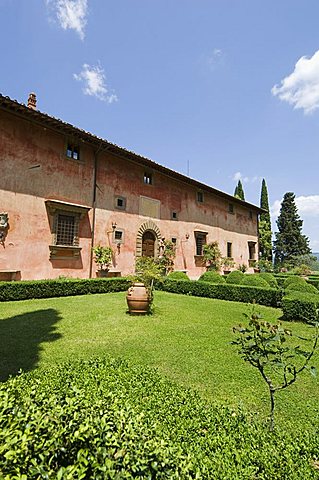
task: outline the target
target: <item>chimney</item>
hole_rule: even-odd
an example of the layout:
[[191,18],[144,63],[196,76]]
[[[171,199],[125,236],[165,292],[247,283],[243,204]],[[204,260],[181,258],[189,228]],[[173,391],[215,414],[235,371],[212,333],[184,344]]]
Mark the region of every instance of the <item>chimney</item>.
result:
[[34,93],[30,93],[28,99],[28,105],[27,103],[28,108],[33,109],[31,110],[36,110],[36,94]]

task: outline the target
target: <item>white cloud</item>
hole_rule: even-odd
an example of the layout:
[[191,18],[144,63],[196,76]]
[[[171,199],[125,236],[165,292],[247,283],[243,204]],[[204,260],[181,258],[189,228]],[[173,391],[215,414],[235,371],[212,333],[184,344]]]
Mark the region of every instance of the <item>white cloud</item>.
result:
[[280,100],[285,101],[294,106],[294,109],[303,109],[306,114],[314,112],[315,110],[319,108],[319,50],[314,53],[313,57],[308,57],[304,56],[299,59],[296,64],[293,72],[282,80],[280,85],[274,85],[271,91],[274,96],[278,96]]
[[57,18],[62,28],[66,30],[71,29],[76,31],[83,41],[85,34],[85,27],[87,22],[88,8],[88,0],[47,0],[47,2],[54,10]]
[[217,66],[222,65],[224,62],[224,55],[221,49],[217,48],[214,48],[212,52],[208,55],[204,56],[205,62],[211,70],[215,70]]
[[262,180],[262,178],[256,175],[252,177],[247,176],[243,176],[241,172],[237,171],[233,176],[233,180],[237,182],[240,180],[244,183],[254,183]]
[[[319,195],[311,195],[309,196],[300,196],[295,198],[295,202],[300,216],[302,218],[306,216],[309,217],[319,217]],[[273,216],[278,217],[280,211],[282,200],[276,200],[271,207],[271,211]]]
[[91,66],[87,64],[83,64],[82,71],[78,74],[73,74],[73,77],[78,81],[83,82],[83,93],[86,95],[94,96],[99,99],[108,103],[116,102],[118,98],[116,94],[109,91],[109,87],[107,86],[106,81],[104,70],[99,66]]
[[310,196],[302,196],[296,197],[296,203],[298,210],[299,213],[301,217],[305,216],[318,217],[319,215],[319,195],[312,195]]
[[273,218],[277,218],[280,212],[282,200],[276,200],[272,205],[270,208],[271,217]]

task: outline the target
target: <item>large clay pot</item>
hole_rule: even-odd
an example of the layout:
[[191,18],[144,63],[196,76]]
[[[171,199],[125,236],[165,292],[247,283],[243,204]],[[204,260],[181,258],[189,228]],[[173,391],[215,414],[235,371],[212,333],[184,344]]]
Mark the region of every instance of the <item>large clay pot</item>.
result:
[[130,314],[144,314],[148,313],[150,302],[150,298],[147,289],[143,283],[135,283],[128,289],[127,296],[127,302]]

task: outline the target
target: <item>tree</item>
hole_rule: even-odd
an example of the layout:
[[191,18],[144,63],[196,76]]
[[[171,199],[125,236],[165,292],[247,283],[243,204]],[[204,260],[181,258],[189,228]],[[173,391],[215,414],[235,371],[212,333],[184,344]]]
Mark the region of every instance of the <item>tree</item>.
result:
[[[274,324],[261,320],[261,316],[253,310],[251,315],[243,314],[249,321],[248,327],[240,325],[233,328],[233,331],[238,337],[231,343],[237,346],[238,351],[242,358],[258,370],[268,387],[270,403],[270,430],[274,430],[274,420],[275,396],[276,392],[286,389],[296,381],[300,373],[308,369],[313,376],[316,376],[316,368],[308,365],[317,348],[319,331],[318,328],[318,323],[314,323],[315,329],[315,334],[310,338],[304,338],[297,335],[293,335],[291,331],[283,327],[281,323]],[[298,344],[288,341],[293,336],[298,340]],[[307,342],[311,342],[307,349]]]
[[267,185],[265,179],[263,179],[262,182],[260,202],[260,206],[265,212],[261,213],[259,223],[259,238],[260,258],[267,261],[272,262],[272,239],[271,222],[269,205]]
[[275,234],[276,239],[274,245],[275,262],[278,266],[279,264],[293,266],[294,257],[305,255],[312,253],[309,247],[309,240],[306,236],[302,234],[302,226],[303,222],[300,218],[295,203],[295,194],[292,192],[287,192],[284,196],[281,206],[280,214],[277,220],[277,224],[278,230]]
[[235,189],[234,196],[242,200],[245,200],[245,196],[241,180],[238,180],[238,183]]

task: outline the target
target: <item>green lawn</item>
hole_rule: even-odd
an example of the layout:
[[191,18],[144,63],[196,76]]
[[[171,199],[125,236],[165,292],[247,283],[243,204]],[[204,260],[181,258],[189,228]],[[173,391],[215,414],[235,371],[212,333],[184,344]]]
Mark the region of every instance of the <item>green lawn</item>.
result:
[[[120,293],[2,303],[1,308],[0,333],[1,344],[0,367],[1,380],[5,380],[9,374],[14,374],[21,368],[25,370],[42,367],[71,358],[87,357],[107,354],[129,358],[134,362],[158,368],[160,372],[179,383],[199,390],[204,397],[231,405],[242,405],[263,417],[268,413],[267,391],[257,372],[240,358],[230,343],[233,337],[232,326],[243,321],[242,313],[250,310],[251,306],[239,303],[156,292],[155,297],[155,312],[152,316],[132,317],[126,313],[125,293]],[[290,389],[278,395],[277,419],[287,422],[291,420],[300,422],[309,427],[318,416],[318,381],[305,373]],[[264,307],[257,307],[267,321],[280,318],[281,310]],[[312,329],[305,324],[289,323],[289,327],[296,333],[309,335]],[[314,359],[315,366],[319,368],[319,352]]]

